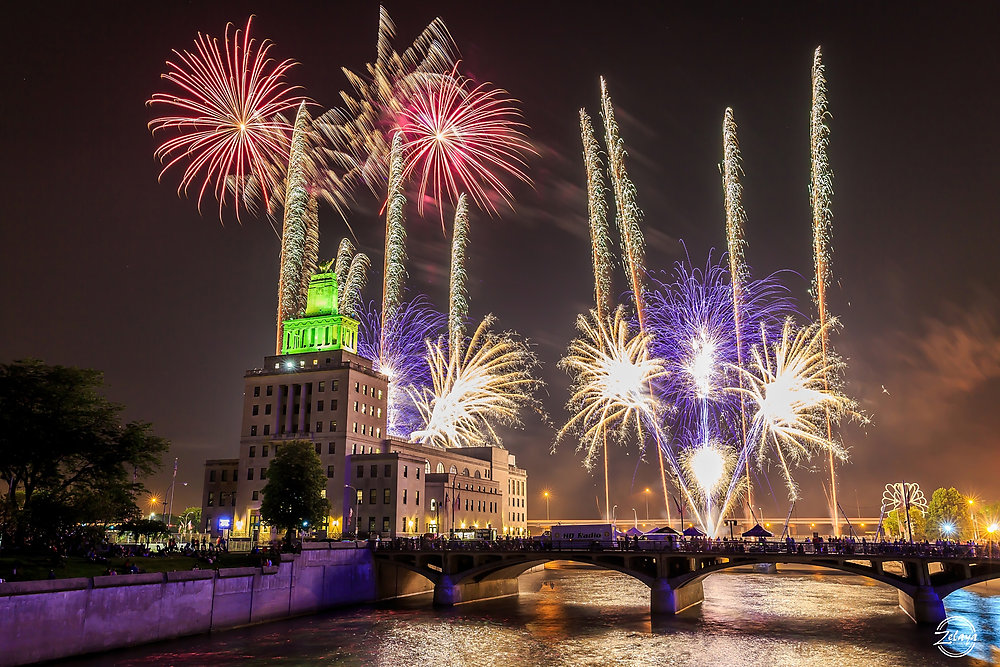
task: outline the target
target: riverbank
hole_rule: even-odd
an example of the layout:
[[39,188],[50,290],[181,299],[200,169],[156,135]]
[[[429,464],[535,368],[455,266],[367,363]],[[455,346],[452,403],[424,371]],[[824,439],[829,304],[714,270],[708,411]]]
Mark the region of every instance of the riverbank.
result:
[[[242,567],[12,582],[0,584],[0,665],[15,665],[55,659],[289,618],[332,608],[374,602],[379,595],[373,558],[365,543],[305,544],[301,554],[281,554],[280,562],[264,567]],[[51,640],[53,628],[58,631],[58,641]]]

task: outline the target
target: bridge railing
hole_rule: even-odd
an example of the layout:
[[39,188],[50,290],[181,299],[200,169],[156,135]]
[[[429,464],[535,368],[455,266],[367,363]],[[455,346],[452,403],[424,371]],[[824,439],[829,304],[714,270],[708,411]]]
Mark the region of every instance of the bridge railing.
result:
[[809,540],[759,541],[692,538],[669,540],[626,539],[613,541],[557,540],[555,545],[549,540],[537,539],[462,540],[456,539],[396,538],[391,540],[371,541],[370,546],[379,552],[419,552],[440,551],[538,553],[560,552],[637,552],[674,553],[680,555],[716,554],[720,556],[758,555],[774,554],[855,556],[912,557],[943,559],[989,559],[1000,560],[1000,549],[986,545],[947,543],[872,542],[841,539],[817,541]]

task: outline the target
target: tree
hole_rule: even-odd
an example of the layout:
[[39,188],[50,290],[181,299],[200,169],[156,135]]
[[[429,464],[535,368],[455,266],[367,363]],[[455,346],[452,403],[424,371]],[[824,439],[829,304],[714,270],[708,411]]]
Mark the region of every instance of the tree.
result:
[[286,532],[286,543],[291,544],[294,531],[308,524],[315,525],[322,523],[329,513],[329,501],[322,496],[327,484],[323,473],[320,459],[311,442],[297,440],[282,444],[268,469],[268,481],[262,491],[263,495],[260,511],[261,519]]
[[156,520],[142,518],[129,521],[121,525],[120,532],[132,535],[136,542],[140,542],[141,538],[145,537],[147,544],[154,538],[159,537],[166,536],[169,530],[167,524],[160,520]]
[[[910,532],[908,530],[906,512],[902,509],[890,511],[886,516],[883,527],[886,535],[901,538],[905,540],[909,539]],[[912,531],[912,537],[914,541],[921,541],[926,539],[926,516],[923,511],[911,506],[909,512],[910,517],[909,526]]]
[[179,523],[180,527],[180,532],[185,532],[190,524],[195,531],[201,526],[201,516],[202,512],[201,507],[192,506],[185,509],[181,515]]
[[152,473],[160,464],[160,458],[169,442],[152,434],[149,423],[120,421],[122,406],[111,403],[99,393],[104,376],[96,370],[47,365],[34,359],[0,365],[0,535],[5,545],[42,547],[59,539],[68,528],[82,522],[104,523],[137,516],[136,497],[144,488],[133,479]]
[[972,532],[968,501],[959,491],[953,487],[948,489],[942,488],[935,490],[928,504],[926,533],[930,539],[966,540],[972,538]]

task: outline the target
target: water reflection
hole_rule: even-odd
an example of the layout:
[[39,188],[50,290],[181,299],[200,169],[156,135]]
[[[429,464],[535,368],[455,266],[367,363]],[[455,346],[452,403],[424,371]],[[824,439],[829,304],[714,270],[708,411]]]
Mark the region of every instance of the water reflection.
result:
[[722,572],[705,579],[705,603],[672,618],[649,620],[649,591],[642,583],[613,571],[571,569],[534,572],[521,577],[521,596],[433,610],[428,597],[411,598],[371,607],[342,611],[105,654],[76,664],[137,665],[147,663],[186,665],[262,664],[279,661],[291,664],[371,665],[619,665],[812,665],[987,664],[1000,626],[1000,596],[981,595],[967,590],[954,593],[945,600],[948,611],[968,617],[980,631],[980,640],[969,659],[947,659],[933,645],[933,632],[919,632],[897,607],[897,591],[866,579],[844,574],[786,570],[778,575]]

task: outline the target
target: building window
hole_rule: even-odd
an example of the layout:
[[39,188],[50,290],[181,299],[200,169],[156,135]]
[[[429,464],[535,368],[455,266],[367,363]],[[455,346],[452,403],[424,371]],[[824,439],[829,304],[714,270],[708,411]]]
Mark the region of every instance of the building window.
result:
[[430,510],[432,511],[436,511],[437,507],[437,503],[436,499],[431,499],[430,506]]
[[382,409],[380,406],[378,409],[377,407],[376,414],[377,418],[381,418],[382,416]]
[[208,495],[207,506],[210,507],[214,506],[214,493],[210,491]]
[[338,391],[339,389],[339,380],[332,380],[331,383],[331,391]]
[[256,446],[251,445],[249,448],[249,457],[253,458],[256,454]]
[[[416,479],[420,480],[420,466],[416,467],[415,472]],[[429,468],[429,463],[428,466]]]
[[353,431],[354,433],[358,433],[358,426],[357,422],[353,422]]
[[247,480],[251,480],[251,482],[254,478],[254,468],[248,468],[247,471]]
[[361,429],[363,435],[367,435],[367,425],[363,424],[362,425]]
[[388,517],[383,517],[382,524],[382,531],[387,534],[390,530],[390,518]]
[[360,402],[356,401],[354,403],[354,411],[357,412],[359,411],[359,403]]
[[385,488],[383,491],[383,504],[390,504],[391,500],[391,488]]
[[360,506],[363,502],[363,492],[360,490],[356,490],[356,503]]
[[216,480],[216,471],[214,470],[210,470],[209,473],[209,482],[215,482]]
[[376,518],[374,517],[370,517],[369,520],[369,531],[370,533],[374,533],[376,529]]
[[263,434],[265,435],[269,435],[270,433],[270,427],[269,423],[264,425]]
[[316,443],[314,446],[315,453],[318,455],[321,455],[321,450],[322,448],[321,443]]
[[402,502],[404,505],[407,504],[407,489],[403,488]]
[[251,425],[250,430],[250,435],[252,436],[256,436],[257,434],[257,425]]
[[387,463],[384,467],[384,476],[386,477],[390,477],[391,475],[391,465]]
[[364,466],[362,465],[358,465],[357,468],[357,478],[359,479],[363,478]]
[[253,492],[252,490],[252,500],[254,501],[258,501],[259,499],[259,492],[258,490],[254,490]]
[[334,442],[329,442],[328,445],[328,454],[332,454],[331,455],[336,453],[336,449],[335,444]]
[[231,494],[231,506],[234,507],[236,506],[236,494],[235,492]]
[[266,396],[272,396],[273,390],[273,386],[267,386],[266,389]]
[[[322,432],[323,428],[323,424],[321,421],[317,421],[316,424],[315,432],[320,433]],[[319,447],[319,445],[316,446]]]
[[255,398],[260,396],[260,386],[255,386],[253,389],[253,395]]
[[261,468],[260,471],[260,480],[266,480],[267,478],[267,468]]
[[356,382],[355,385],[355,392],[359,392],[360,390],[360,382]]
[[265,404],[265,415],[270,415],[272,412],[272,405],[268,403],[269,404]]
[[323,411],[324,409],[324,402],[323,400],[319,400],[318,402],[317,400],[317,411]]
[[381,436],[381,427],[377,427],[375,430],[375,436],[376,438],[380,438]]
[[377,477],[377,465],[371,465],[370,468],[370,475],[373,479]]
[[420,503],[420,491],[416,489],[415,494],[415,505],[419,507]]
[[332,479],[335,475],[335,466],[333,465],[329,465],[327,469],[327,477]]
[[262,457],[268,457],[269,453],[269,446],[267,445],[263,445],[262,448]]
[[383,397],[383,390],[379,388],[377,397],[380,401]]
[[322,381],[318,382],[318,392],[324,392],[325,390],[325,381]]
[[377,489],[370,489],[369,496],[369,504],[373,505],[377,503]]
[[404,465],[403,472],[403,476],[404,478],[408,477],[408,466],[406,465]]
[[361,410],[362,414],[367,414],[367,404],[362,404],[361,406]]
[[222,470],[221,473],[221,482],[227,482],[228,480],[228,471],[226,470]]
[[330,432],[335,432],[337,427],[337,421],[332,419],[329,423],[329,428]]
[[259,405],[255,403],[252,407],[252,415],[256,417],[259,413]]

